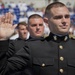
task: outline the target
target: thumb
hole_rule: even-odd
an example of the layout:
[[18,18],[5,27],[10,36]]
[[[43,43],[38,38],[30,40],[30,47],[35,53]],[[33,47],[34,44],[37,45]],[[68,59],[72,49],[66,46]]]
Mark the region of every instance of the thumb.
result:
[[13,28],[16,28],[17,26],[17,24],[13,25]]

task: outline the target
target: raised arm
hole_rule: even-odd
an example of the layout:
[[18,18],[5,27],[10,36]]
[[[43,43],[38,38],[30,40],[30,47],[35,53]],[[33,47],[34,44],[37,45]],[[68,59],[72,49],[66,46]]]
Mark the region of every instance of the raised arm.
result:
[[10,13],[6,13],[4,16],[0,17],[0,40],[6,40],[12,36],[14,32],[15,28],[17,25],[13,25],[13,15],[9,12]]

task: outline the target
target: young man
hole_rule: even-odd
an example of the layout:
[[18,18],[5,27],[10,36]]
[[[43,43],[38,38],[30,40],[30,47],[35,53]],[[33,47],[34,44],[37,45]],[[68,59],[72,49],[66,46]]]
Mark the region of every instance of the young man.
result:
[[28,24],[25,22],[20,22],[19,24],[18,22],[17,28],[19,36],[17,39],[17,40],[20,39],[26,40],[28,35],[28,31],[27,28]]
[[[38,14],[34,14],[30,16],[28,20],[28,25],[24,22],[19,23],[17,27],[18,28],[19,38],[18,38],[12,42],[9,43],[9,49],[7,53],[8,58],[9,58],[14,55],[17,51],[23,47],[24,47],[26,41],[29,40],[33,40],[34,39],[35,40],[43,38],[44,32],[43,18],[39,15]],[[24,71],[20,71],[13,74],[13,75],[16,74],[21,75],[22,74],[26,74],[26,70],[27,72],[26,68]],[[26,40],[28,31],[29,31],[30,35],[29,39]],[[27,29],[28,29],[28,30],[27,31]]]
[[28,25],[24,22],[20,22],[17,26],[19,37],[15,40],[12,42],[10,42],[9,47],[8,54],[7,52],[8,56],[8,57],[12,56],[14,52],[16,52],[26,44],[24,43],[27,39],[28,34],[27,36],[29,30],[30,35],[29,39],[33,39],[36,38],[34,39],[40,38],[38,39],[43,38],[44,34],[44,30],[43,19],[40,15],[36,14],[34,14],[30,16],[28,20]]
[[28,30],[30,34],[30,37],[35,38],[43,37],[44,35],[44,24],[43,17],[41,17],[41,16],[37,14],[35,14],[31,15],[28,19]]
[[21,48],[24,46],[26,39],[27,41],[28,32],[27,27],[27,23],[25,22],[20,22],[19,24],[18,22],[17,28],[19,37],[14,40],[10,40],[9,47],[9,49],[7,53],[8,57],[8,58],[12,56],[13,54],[14,56],[14,52],[15,53]]
[[[14,55],[14,56],[7,60],[7,65],[3,66],[4,68],[3,72],[4,74],[5,75],[9,75],[14,72],[16,71],[23,70],[25,68],[27,68],[27,72],[30,73],[27,75],[63,75],[61,74],[66,75],[75,75],[75,60],[74,62],[75,56],[74,57],[75,53],[75,45],[74,47],[75,41],[73,39],[69,38],[69,34],[67,33],[69,33],[70,23],[70,16],[68,8],[62,3],[60,2],[57,2],[53,3],[47,6],[45,12],[45,19],[44,19],[46,23],[48,23],[51,33],[50,33],[49,37],[48,37],[45,39],[35,40],[26,42],[26,45]],[[1,42],[0,41],[0,46],[1,44],[1,43],[3,44],[2,47],[4,45],[3,42]],[[2,67],[1,71],[3,69]]]

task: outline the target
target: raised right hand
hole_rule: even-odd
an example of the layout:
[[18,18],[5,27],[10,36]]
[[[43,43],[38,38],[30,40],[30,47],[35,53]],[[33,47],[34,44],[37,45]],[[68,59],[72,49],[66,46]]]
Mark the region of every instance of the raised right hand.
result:
[[14,32],[15,28],[17,25],[13,25],[13,15],[9,12],[10,13],[6,13],[4,16],[0,17],[0,40],[6,40],[12,36]]

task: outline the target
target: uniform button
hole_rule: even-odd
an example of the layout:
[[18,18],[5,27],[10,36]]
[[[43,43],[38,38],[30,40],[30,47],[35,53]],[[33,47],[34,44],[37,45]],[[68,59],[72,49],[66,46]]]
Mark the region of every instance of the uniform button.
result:
[[63,49],[63,46],[61,45],[58,47],[61,49]]
[[62,57],[60,57],[60,60],[63,61],[65,59]]
[[68,38],[69,37],[65,36],[64,40],[65,42]]
[[59,70],[62,74],[64,70],[62,69]]
[[55,41],[56,39],[57,41],[57,36],[53,36]]
[[45,65],[43,62],[42,66],[44,67]]

